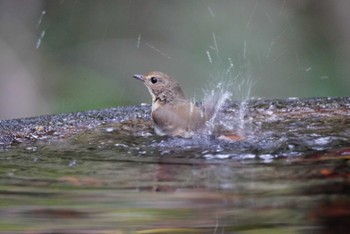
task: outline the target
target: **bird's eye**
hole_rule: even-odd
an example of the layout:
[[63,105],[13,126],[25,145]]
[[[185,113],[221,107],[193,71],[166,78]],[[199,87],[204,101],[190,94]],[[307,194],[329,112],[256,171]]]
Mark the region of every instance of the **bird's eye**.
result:
[[153,84],[157,83],[158,79],[155,77],[151,77],[151,79],[150,79]]

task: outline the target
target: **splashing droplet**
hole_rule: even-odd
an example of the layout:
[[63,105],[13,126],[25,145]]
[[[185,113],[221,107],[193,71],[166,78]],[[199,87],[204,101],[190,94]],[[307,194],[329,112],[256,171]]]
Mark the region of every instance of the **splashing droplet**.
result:
[[137,42],[136,47],[139,48],[140,48],[141,40],[141,34],[139,34],[137,40]]
[[43,18],[46,13],[46,12],[44,9],[41,13],[40,17],[36,25],[37,30],[38,29],[42,22]]
[[40,36],[37,41],[36,45],[36,49],[40,48],[42,41],[45,35],[45,30],[43,30],[40,35]]
[[76,166],[77,165],[77,161],[75,160],[71,160],[68,165],[70,167]]
[[207,56],[210,63],[212,63],[212,59],[209,51],[206,51]]

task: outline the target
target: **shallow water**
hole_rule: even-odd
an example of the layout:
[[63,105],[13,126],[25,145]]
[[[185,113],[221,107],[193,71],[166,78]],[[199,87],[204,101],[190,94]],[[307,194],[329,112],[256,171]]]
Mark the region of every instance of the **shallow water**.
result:
[[260,117],[246,118],[240,123],[243,139],[239,141],[220,140],[212,136],[197,136],[192,139],[170,138],[155,136],[151,128],[142,128],[136,132],[122,131],[119,124],[106,124],[63,140],[52,140],[23,143],[3,148],[0,153],[0,230],[4,233],[15,233],[25,231],[32,233],[304,233],[343,233],[349,229],[350,209],[350,186],[349,182],[350,168],[350,132],[348,115],[329,118],[310,115],[289,119],[265,111]]

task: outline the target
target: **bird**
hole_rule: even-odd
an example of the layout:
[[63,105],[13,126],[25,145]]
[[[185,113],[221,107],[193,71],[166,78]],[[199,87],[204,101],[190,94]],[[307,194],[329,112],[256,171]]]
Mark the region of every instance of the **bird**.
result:
[[152,98],[151,116],[154,128],[156,134],[162,136],[189,138],[193,136],[206,126],[206,122],[212,117],[214,110],[212,106],[202,107],[198,106],[186,98],[182,89],[177,81],[165,73],[158,71],[152,71],[144,75],[136,74],[133,77],[143,82],[147,88]]

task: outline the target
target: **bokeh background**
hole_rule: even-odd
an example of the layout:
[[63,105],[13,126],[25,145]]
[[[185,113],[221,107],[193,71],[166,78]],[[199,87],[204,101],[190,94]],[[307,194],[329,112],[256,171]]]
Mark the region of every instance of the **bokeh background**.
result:
[[[266,98],[350,96],[350,26],[350,1],[346,0],[202,0],[149,0],[145,1],[133,0],[108,1],[104,0],[32,0],[28,1],[14,0],[0,0],[0,119],[16,118],[137,104],[151,101],[145,86],[132,78],[132,74],[156,70],[164,71],[177,79],[182,85],[186,94],[190,97],[199,93],[210,84],[231,79],[251,80],[254,84],[250,96]],[[232,92],[247,92],[232,87]]]

